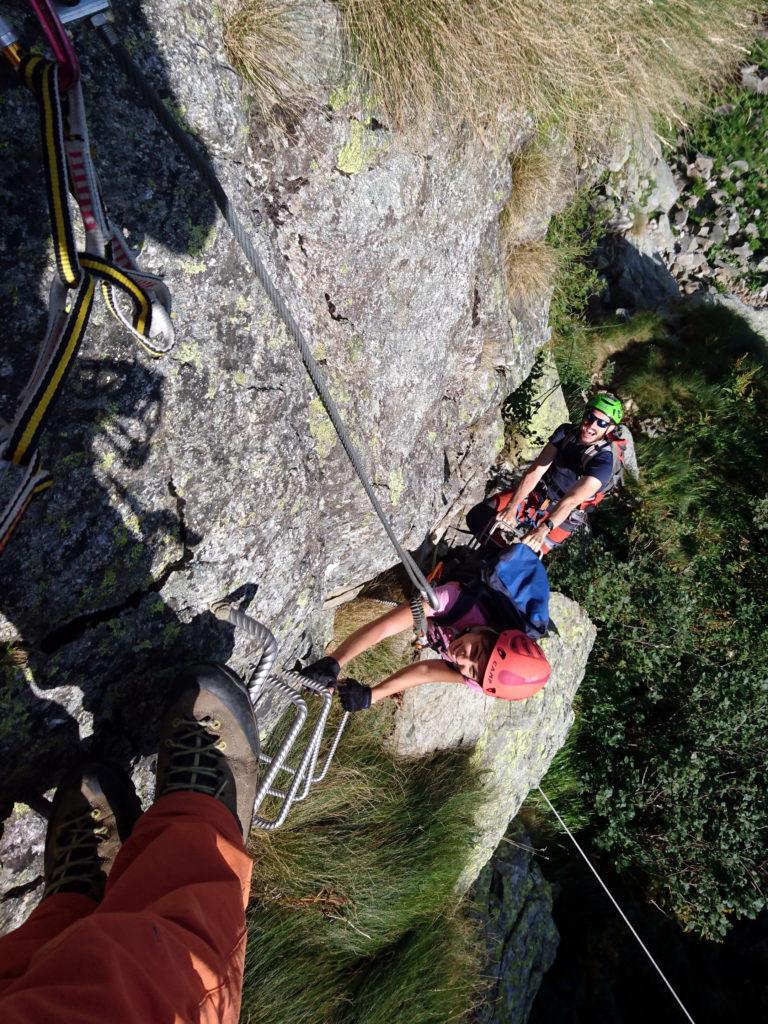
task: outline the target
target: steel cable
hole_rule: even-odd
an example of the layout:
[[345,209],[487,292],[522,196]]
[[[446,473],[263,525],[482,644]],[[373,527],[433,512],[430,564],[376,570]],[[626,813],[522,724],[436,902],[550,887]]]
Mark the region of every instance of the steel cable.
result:
[[438,606],[437,597],[412,557],[400,544],[375,492],[358,452],[344,424],[319,366],[300,327],[275,285],[238,217],[211,164],[197,147],[188,133],[183,130],[118,39],[111,25],[101,16],[96,16],[92,21],[113,53],[117,62],[171,137],[203,178],[229,227],[269,298],[298,348],[306,370],[342,445],[384,529],[411,581],[435,610]]

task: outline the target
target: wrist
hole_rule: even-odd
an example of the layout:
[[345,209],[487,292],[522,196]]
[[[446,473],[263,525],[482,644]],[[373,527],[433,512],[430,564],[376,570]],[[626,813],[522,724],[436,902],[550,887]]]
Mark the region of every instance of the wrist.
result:
[[555,529],[555,525],[551,517],[545,517],[541,525],[544,528],[549,532]]

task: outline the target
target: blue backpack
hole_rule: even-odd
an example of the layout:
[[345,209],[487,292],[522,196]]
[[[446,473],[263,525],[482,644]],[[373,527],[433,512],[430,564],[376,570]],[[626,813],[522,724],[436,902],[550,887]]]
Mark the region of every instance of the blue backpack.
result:
[[517,543],[490,562],[470,555],[445,566],[436,583],[459,582],[462,592],[449,611],[434,617],[434,622],[449,626],[463,617],[472,606],[479,605],[489,624],[498,630],[517,629],[536,640],[544,636],[549,628],[549,581],[543,562],[528,546]]

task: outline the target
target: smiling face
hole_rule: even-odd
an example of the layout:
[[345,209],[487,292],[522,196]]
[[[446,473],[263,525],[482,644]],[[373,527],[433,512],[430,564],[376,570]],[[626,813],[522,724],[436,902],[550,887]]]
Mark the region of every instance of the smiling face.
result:
[[581,423],[579,435],[579,443],[587,445],[592,444],[606,436],[614,424],[603,411],[593,409],[587,409]]
[[497,634],[489,630],[470,630],[455,638],[448,646],[448,655],[459,671],[465,678],[481,683],[488,663],[489,658],[497,639]]

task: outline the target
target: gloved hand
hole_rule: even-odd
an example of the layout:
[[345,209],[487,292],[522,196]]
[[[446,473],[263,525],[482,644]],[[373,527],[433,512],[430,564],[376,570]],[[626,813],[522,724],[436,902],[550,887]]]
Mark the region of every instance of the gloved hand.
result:
[[368,709],[371,706],[372,688],[353,679],[347,679],[339,683],[338,691],[341,704],[345,711],[354,712]]
[[331,656],[326,656],[301,669],[300,674],[321,685],[334,689],[337,683],[340,670],[340,666],[337,660]]

